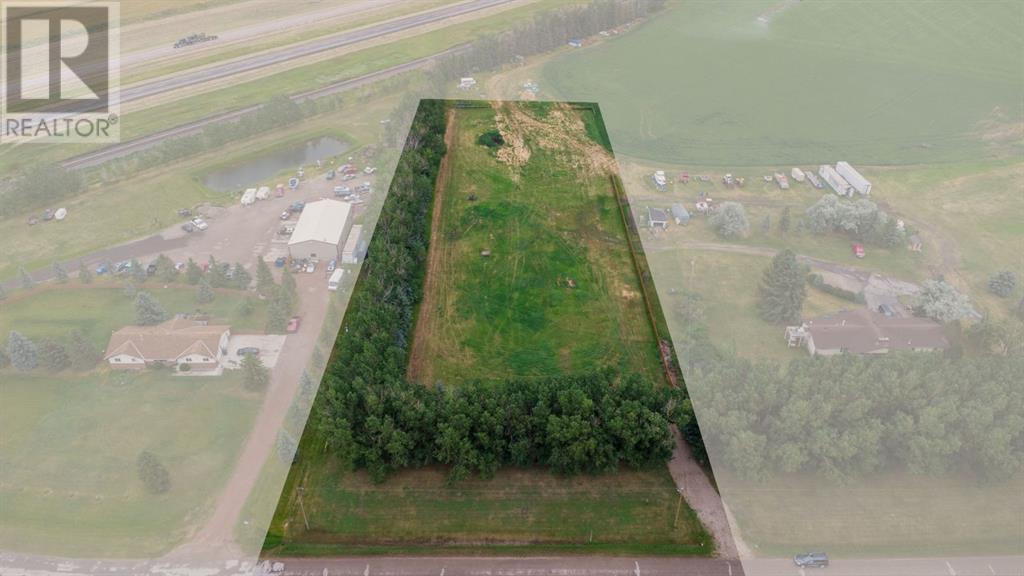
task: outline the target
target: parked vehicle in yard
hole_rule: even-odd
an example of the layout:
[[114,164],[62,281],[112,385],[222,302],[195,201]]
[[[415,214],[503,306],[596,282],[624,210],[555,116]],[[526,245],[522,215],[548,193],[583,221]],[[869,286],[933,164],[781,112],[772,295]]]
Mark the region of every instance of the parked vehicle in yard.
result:
[[152,276],[156,274],[157,270],[157,266],[155,263],[151,263],[146,267],[146,272],[147,276]]
[[330,260],[327,266],[326,272],[331,273],[335,271],[337,267],[337,262],[335,259],[331,259],[333,260]]
[[855,243],[851,245],[854,255],[858,258],[864,258],[866,253],[865,254],[865,249],[863,245],[859,243]]
[[305,202],[301,201],[296,201],[289,206],[289,211],[294,213],[301,212],[305,206]]
[[814,552],[810,553],[799,554],[794,557],[794,564],[798,567],[803,568],[807,567],[822,568],[829,566],[829,560],[826,554],[822,552]]
[[108,264],[104,263],[100,263],[95,270],[96,275],[103,275],[109,272],[109,268]]
[[52,209],[46,209],[43,213],[41,219],[44,221],[49,221],[53,219],[53,214],[54,214]]
[[282,268],[284,267],[287,262],[287,258],[282,256],[277,258],[274,263],[275,267]]
[[334,179],[336,174],[335,170],[331,169],[326,174],[326,180],[330,180]]
[[350,194],[351,190],[349,186],[336,186],[333,190],[335,196],[344,196]]
[[305,272],[310,274],[315,272],[317,267],[317,262],[312,260],[311,260],[306,263],[305,270]]
[[329,278],[328,283],[328,291],[337,291],[339,287],[344,274],[344,269],[336,269]]
[[192,211],[190,209],[186,208],[181,208],[177,210],[177,213],[180,218],[181,217],[186,218],[191,216],[192,215]]
[[183,231],[187,233],[191,233],[195,231],[196,227],[190,222],[184,222],[181,227]]
[[241,357],[250,356],[259,356],[260,352],[259,348],[255,347],[245,347],[237,349],[237,355]]
[[191,222],[195,228],[201,231],[207,230],[209,226],[201,217],[196,217],[191,220]]
[[286,333],[294,333],[298,331],[301,324],[301,318],[298,316],[293,316],[289,321],[286,328]]
[[282,221],[288,220],[291,216],[291,212],[286,210],[281,213],[279,217]]

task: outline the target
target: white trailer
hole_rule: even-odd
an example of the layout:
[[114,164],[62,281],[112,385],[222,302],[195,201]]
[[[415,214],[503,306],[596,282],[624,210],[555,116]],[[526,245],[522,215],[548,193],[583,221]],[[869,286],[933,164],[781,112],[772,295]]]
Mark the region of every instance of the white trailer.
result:
[[256,200],[256,188],[248,188],[243,194],[241,198],[241,206],[248,206],[254,204]]
[[328,291],[337,291],[339,287],[345,271],[341,268],[336,268],[328,280]]
[[850,196],[853,189],[847,181],[830,165],[821,165],[819,168],[819,176],[840,196]]
[[844,178],[849,183],[851,187],[862,195],[870,195],[872,186],[870,182],[848,163],[844,161],[839,161],[836,165],[836,172]]

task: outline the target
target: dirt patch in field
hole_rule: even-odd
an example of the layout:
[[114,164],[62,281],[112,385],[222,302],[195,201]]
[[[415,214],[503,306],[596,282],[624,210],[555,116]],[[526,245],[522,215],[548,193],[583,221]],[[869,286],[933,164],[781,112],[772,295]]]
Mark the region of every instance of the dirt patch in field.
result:
[[419,307],[407,371],[407,376],[410,381],[430,384],[432,380],[429,358],[430,354],[430,344],[438,334],[437,317],[433,312],[438,305],[439,286],[444,280],[443,266],[445,258],[445,243],[441,241],[444,199],[444,192],[451,175],[451,152],[454,140],[456,115],[454,110],[449,110],[448,114],[445,137],[447,152],[441,161],[433,197],[431,230],[425,281],[422,293],[423,297]]

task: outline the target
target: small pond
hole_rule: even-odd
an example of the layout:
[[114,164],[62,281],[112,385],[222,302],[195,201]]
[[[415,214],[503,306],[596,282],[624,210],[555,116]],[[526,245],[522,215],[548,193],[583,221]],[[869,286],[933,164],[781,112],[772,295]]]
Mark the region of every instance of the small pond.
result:
[[331,137],[323,137],[307,142],[277,149],[269,153],[245,160],[237,164],[219,169],[209,173],[203,177],[203,182],[208,188],[220,192],[239,192],[246,188],[261,184],[271,186],[275,183],[266,181],[284,171],[296,171],[300,166],[312,164],[318,160],[326,160],[330,157],[344,153],[350,146],[346,143]]

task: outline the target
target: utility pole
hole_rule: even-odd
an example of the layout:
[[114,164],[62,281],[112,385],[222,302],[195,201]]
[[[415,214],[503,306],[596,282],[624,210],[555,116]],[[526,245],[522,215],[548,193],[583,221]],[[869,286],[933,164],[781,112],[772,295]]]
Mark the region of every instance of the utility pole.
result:
[[306,531],[309,531],[309,525],[307,516],[305,511],[303,502],[304,486],[299,486],[297,489],[299,500],[300,509],[302,514]]

